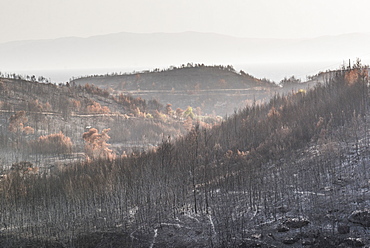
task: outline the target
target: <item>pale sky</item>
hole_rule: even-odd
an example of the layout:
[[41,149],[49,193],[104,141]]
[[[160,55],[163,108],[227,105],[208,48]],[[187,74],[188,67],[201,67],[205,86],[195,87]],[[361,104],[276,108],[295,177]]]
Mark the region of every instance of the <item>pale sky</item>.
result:
[[272,38],[311,38],[320,36],[359,32],[364,33],[370,33],[370,0],[239,0],[81,0],[0,0],[0,43],[17,40],[40,39],[51,39],[70,36],[87,37],[97,35],[122,32],[147,33],[164,32],[168,33],[190,31],[217,33],[239,37]]

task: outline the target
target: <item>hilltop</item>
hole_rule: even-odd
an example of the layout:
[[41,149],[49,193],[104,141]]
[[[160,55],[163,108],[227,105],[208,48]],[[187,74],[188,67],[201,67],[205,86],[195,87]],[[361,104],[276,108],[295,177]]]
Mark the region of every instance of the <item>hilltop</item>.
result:
[[95,75],[88,77],[82,77],[71,81],[79,85],[83,85],[86,83],[90,83],[103,88],[107,88],[112,87],[113,89],[120,90],[134,91],[141,90],[181,90],[185,91],[198,90],[229,89],[242,89],[255,87],[259,86],[272,87],[272,83],[258,79],[242,71],[239,74],[231,65],[225,66],[220,65],[216,66],[207,66],[203,64],[196,64],[194,65],[189,63],[177,67],[173,66],[168,69],[155,69],[151,71],[148,70],[140,72],[118,75],[119,74],[105,75]]
[[133,96],[142,98],[147,100],[156,99],[166,104],[170,103],[174,109],[179,108],[184,109],[190,106],[194,108],[198,108],[204,113],[210,114],[214,113],[222,116],[233,113],[237,109],[241,108],[253,102],[253,100],[261,102],[270,98],[272,93],[278,90],[278,86],[270,81],[258,79],[242,71],[236,72],[233,66],[206,66],[202,64],[189,64],[178,67],[173,66],[166,70],[155,69],[151,71],[146,71],[128,74],[97,75],[88,77],[82,77],[71,81],[77,85],[91,84],[104,89],[111,89],[118,93],[124,92]]

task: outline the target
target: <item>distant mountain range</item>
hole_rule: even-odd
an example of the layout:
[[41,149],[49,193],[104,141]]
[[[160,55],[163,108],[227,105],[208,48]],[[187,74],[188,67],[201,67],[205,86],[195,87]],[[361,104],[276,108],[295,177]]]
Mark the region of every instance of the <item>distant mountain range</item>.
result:
[[71,37],[48,40],[35,40],[10,42],[0,44],[0,71],[29,70],[44,70],[90,68],[110,68],[135,67],[150,68],[173,65],[178,66],[187,62],[212,64],[233,64],[272,63],[297,62],[330,61],[338,63],[359,57],[365,62],[370,56],[370,33],[361,34],[357,33],[334,36],[324,36],[319,38],[294,40],[242,38],[210,33],[185,32],[183,33],[154,33],[150,34],[120,33],[97,36],[86,38]]

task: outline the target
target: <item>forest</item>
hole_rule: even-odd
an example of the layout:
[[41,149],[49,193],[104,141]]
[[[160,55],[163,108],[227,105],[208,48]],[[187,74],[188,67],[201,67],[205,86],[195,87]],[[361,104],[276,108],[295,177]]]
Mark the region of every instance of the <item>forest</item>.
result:
[[[24,155],[13,162],[8,171],[4,166],[0,184],[0,244],[4,247],[303,247],[361,247],[370,245],[369,126],[369,68],[358,63],[353,66],[336,71],[334,76],[310,89],[293,91],[283,94],[275,93],[269,101],[259,103],[255,101],[226,118],[206,124],[203,119],[197,118],[190,108],[177,115],[170,107],[159,109],[149,107],[148,101],[123,95],[113,96],[108,91],[89,85],[58,86],[45,84],[44,100],[27,105],[29,114],[40,113],[44,118],[67,124],[76,114],[97,112],[101,114],[116,113],[123,120],[115,125],[117,135],[123,131],[117,127],[130,120],[123,116],[148,119],[148,114],[158,117],[156,122],[150,118],[150,122],[165,129],[171,125],[179,125],[173,132],[158,131],[154,136],[161,141],[150,149],[141,149],[125,153],[115,152],[109,144],[114,138],[104,120],[117,121],[116,117],[104,115],[102,120],[91,126],[83,122],[73,135],[59,132],[35,138],[35,129],[45,130],[47,123],[30,116],[19,105],[3,122],[2,149],[16,149]],[[40,95],[38,83],[19,80],[2,79],[0,85],[3,107],[6,99],[16,99],[22,95],[34,93]],[[48,153],[48,149],[66,157],[74,148],[84,155],[84,159],[65,161],[44,172],[26,159]],[[79,148],[74,145],[73,137],[80,133]],[[56,115],[45,117],[45,113],[58,108]],[[13,148],[5,146],[10,138],[13,142]],[[13,89],[18,83],[23,91]],[[52,144],[59,144],[54,150]]]

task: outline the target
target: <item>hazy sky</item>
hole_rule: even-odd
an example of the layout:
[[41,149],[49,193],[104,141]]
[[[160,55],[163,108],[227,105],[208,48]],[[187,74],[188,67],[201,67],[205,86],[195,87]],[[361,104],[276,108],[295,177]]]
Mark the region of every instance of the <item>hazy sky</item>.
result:
[[47,39],[71,36],[85,37],[102,34],[122,32],[150,33],[157,32],[174,32],[193,31],[217,33],[241,37],[284,38],[302,38],[358,32],[370,32],[370,0],[223,0],[82,0],[0,0],[0,42],[30,39]]

